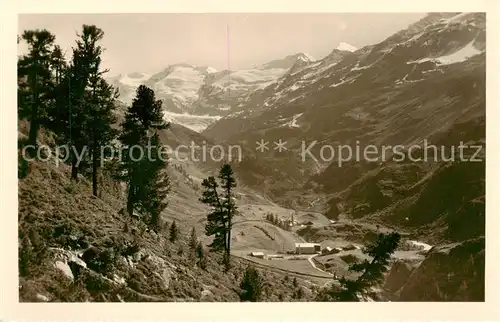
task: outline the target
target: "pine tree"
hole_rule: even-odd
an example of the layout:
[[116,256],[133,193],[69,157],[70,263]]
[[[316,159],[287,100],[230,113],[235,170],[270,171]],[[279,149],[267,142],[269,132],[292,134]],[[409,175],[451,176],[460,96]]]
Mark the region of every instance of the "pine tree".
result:
[[150,149],[152,158],[144,158],[141,162],[143,169],[143,177],[144,181],[142,184],[143,193],[144,197],[139,202],[140,209],[145,213],[149,215],[149,226],[158,233],[160,229],[160,214],[167,207],[166,197],[170,190],[170,181],[166,171],[167,162],[158,153],[162,147],[157,133],[155,133],[150,140]]
[[[104,76],[107,70],[101,70],[101,55],[104,50],[99,44],[105,34],[102,30],[93,25],[82,25],[82,31],[78,36],[70,64],[66,65],[61,49],[57,45],[52,53],[51,59],[56,85],[54,92],[55,103],[51,113],[51,122],[50,127],[59,137],[59,142],[69,142],[71,161],[71,178],[75,181],[78,177],[78,172],[82,172],[84,165],[91,164],[92,168],[93,194],[98,195],[98,185],[97,181],[101,147],[108,144],[116,137],[117,132],[113,129],[113,125],[116,121],[113,112],[118,94],[114,88],[105,81]],[[80,159],[86,156],[86,160]]]
[[197,265],[202,269],[206,269],[207,263],[207,256],[205,252],[204,248],[201,242],[198,242],[195,251],[196,256],[198,259]]
[[[65,92],[63,104],[67,106],[67,113],[60,113],[60,117],[64,118],[64,127],[62,131],[65,135],[70,146],[71,166],[71,179],[76,180],[84,164],[79,164],[78,154],[91,158],[93,153],[88,151],[88,146],[92,144],[92,132],[96,116],[94,117],[93,112],[98,109],[96,102],[96,91],[98,80],[100,57],[103,49],[98,43],[104,37],[104,32],[100,29],[93,25],[82,25],[82,31],[76,42],[76,46],[73,50],[73,55],[71,63],[66,73],[62,87],[60,90],[61,94]],[[104,84],[101,84],[102,90],[106,90]]]
[[222,207],[226,213],[227,223],[227,232],[226,255],[226,271],[230,266],[230,255],[231,241],[232,219],[237,209],[234,200],[233,194],[233,190],[236,186],[236,182],[233,176],[233,172],[231,166],[228,164],[224,164],[221,169],[219,175],[221,182],[221,187],[223,191],[223,198]]
[[248,266],[245,271],[243,278],[240,284],[240,288],[242,289],[240,296],[241,301],[245,301],[256,302],[260,300],[262,295],[262,279],[258,271],[252,266]]
[[207,216],[207,223],[205,229],[206,236],[213,236],[214,238],[210,246],[213,251],[224,251],[223,261],[226,271],[230,269],[230,247],[232,223],[232,219],[237,208],[234,202],[233,191],[236,185],[231,166],[225,163],[221,168],[219,174],[221,192],[218,191],[219,186],[213,176],[203,180],[202,185],[205,189],[200,200],[211,207],[211,211]]
[[160,100],[156,100],[154,91],[141,84],[137,89],[135,98],[126,113],[119,139],[124,148],[122,153],[123,159],[119,178],[127,183],[128,190],[127,201],[127,210],[130,216],[135,209],[152,213],[151,222],[158,223],[159,213],[166,205],[163,198],[168,192],[168,178],[162,170],[166,165],[166,161],[161,159],[158,155],[154,155],[154,160],[145,157],[146,146],[157,152],[161,147],[158,135],[149,136],[150,131],[167,129],[169,125],[163,119]]
[[54,87],[51,71],[51,54],[54,46],[55,36],[45,29],[41,30],[26,30],[22,35],[22,39],[28,43],[28,53],[22,56],[18,61],[18,87],[19,117],[29,119],[30,125],[28,139],[28,144],[35,148],[29,152],[33,157],[36,153],[37,139],[39,128],[47,117],[47,111],[52,100]]
[[227,233],[226,222],[222,205],[217,188],[218,188],[218,184],[213,176],[211,176],[203,180],[202,185],[204,188],[200,201],[210,206],[211,210],[207,216],[207,223],[205,227],[205,234],[208,236],[215,236],[212,242],[209,246],[212,251],[226,251],[226,235]]
[[389,234],[379,234],[376,240],[363,249],[363,253],[371,257],[371,260],[365,260],[361,263],[355,262],[348,267],[350,271],[362,273],[356,280],[352,280],[342,277],[339,281],[341,285],[339,290],[333,284],[331,289],[327,289],[318,295],[317,300],[322,301],[359,301],[363,296],[376,297],[375,293],[371,292],[371,287],[380,283],[383,279],[384,274],[387,270],[387,266],[389,265],[391,256],[397,248],[400,241],[401,237],[398,233],[394,232]]
[[52,95],[54,102],[48,111],[48,119],[46,127],[56,134],[56,140],[57,144],[68,144],[69,136],[67,135],[69,119],[69,101],[70,97],[69,92],[69,81],[70,69],[68,64],[65,59],[61,49],[57,44],[51,54],[51,67],[54,80],[54,87]]
[[18,261],[20,276],[27,276],[31,273],[31,268],[30,266],[32,263],[34,255],[34,251],[28,236],[25,232],[22,237],[19,249],[19,257]]
[[50,63],[52,70],[54,74],[56,84],[60,84],[66,68],[67,68],[67,63],[65,59],[61,48],[59,45],[55,45],[51,53],[50,59]]
[[177,240],[178,236],[178,229],[175,221],[174,220],[171,226],[170,225],[169,239],[171,242],[175,242]]
[[100,165],[101,149],[117,137],[118,131],[111,126],[117,121],[114,115],[115,105],[115,101],[118,96],[116,90],[110,85],[106,81],[102,76],[108,71],[100,71],[100,64],[101,60],[100,56],[101,48],[96,53],[94,64],[89,77],[89,89],[87,93],[87,104],[89,104],[89,112],[85,134],[90,148],[89,153],[92,165],[92,177],[93,195],[98,196],[98,185],[97,178]]

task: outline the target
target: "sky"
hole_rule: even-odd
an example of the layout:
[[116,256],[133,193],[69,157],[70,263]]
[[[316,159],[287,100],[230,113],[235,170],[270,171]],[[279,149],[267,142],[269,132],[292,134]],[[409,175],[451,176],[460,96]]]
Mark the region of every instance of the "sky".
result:
[[[307,53],[317,60],[329,54],[340,42],[345,42],[359,48],[379,42],[423,17],[426,13],[297,13],[185,14],[173,13],[167,14],[153,13],[151,14],[20,14],[18,22],[18,34],[28,29],[47,29],[56,35],[56,41],[71,57],[71,49],[83,24],[94,24],[105,32],[101,43],[105,50],[103,57],[103,67],[110,69],[110,75],[138,72],[154,73],[160,71],[171,64],[182,63],[213,67],[218,70],[247,68],[300,52]],[[23,45],[19,45],[19,52],[23,51]]]

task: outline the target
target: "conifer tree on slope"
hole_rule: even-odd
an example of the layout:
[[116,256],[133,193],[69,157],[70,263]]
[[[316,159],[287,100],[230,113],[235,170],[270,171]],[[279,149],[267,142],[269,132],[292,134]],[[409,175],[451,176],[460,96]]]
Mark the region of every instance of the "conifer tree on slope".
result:
[[[205,232],[207,236],[213,236],[213,240],[210,248],[214,251],[224,251],[224,263],[226,270],[230,268],[230,244],[232,224],[232,219],[237,208],[234,202],[233,191],[236,185],[231,166],[225,163],[221,168],[219,174],[220,186],[218,184],[214,177],[209,177],[203,180],[202,185],[204,188],[200,201],[212,207],[207,217]],[[217,190],[220,187],[221,193]]]
[[143,198],[139,200],[139,206],[141,210],[149,216],[149,226],[158,233],[161,229],[160,214],[167,207],[166,197],[170,190],[170,181],[166,172],[167,162],[163,155],[161,153],[162,146],[158,134],[154,133],[150,139],[148,148],[150,157],[145,158],[141,161],[143,174],[143,182],[141,186],[144,189]]
[[213,236],[213,241],[209,246],[212,251],[226,251],[227,243],[227,231],[225,213],[219,195],[218,188],[218,184],[213,176],[211,176],[203,180],[202,185],[204,189],[200,201],[210,206],[211,209],[207,216],[207,222],[205,228],[205,234],[208,236]]
[[363,253],[368,255],[373,259],[354,263],[349,266],[350,271],[362,273],[357,279],[353,280],[343,277],[339,280],[340,284],[340,288],[334,285],[330,289],[325,289],[319,293],[316,300],[321,301],[360,301],[361,298],[368,296],[372,298],[376,298],[376,294],[371,289],[383,280],[383,275],[387,270],[391,256],[398,246],[401,237],[398,233],[394,232],[389,234],[379,234],[376,240],[372,243],[368,245],[363,249]]
[[232,219],[237,209],[235,204],[233,195],[234,193],[233,189],[236,187],[236,182],[234,178],[232,168],[228,163],[222,166],[219,174],[219,178],[221,181],[221,187],[223,190],[223,197],[222,206],[226,213],[227,227],[226,259],[226,268],[228,269],[230,266],[230,259],[231,239],[232,223]]
[[[85,93],[85,101],[87,105],[88,114],[85,120],[84,134],[88,143],[89,151],[89,157],[92,164],[92,177],[93,195],[98,196],[98,185],[97,178],[100,165],[101,149],[112,141],[118,135],[118,131],[111,126],[117,121],[114,112],[116,107],[115,102],[118,96],[118,91],[105,80],[104,76],[109,70],[102,70],[101,65],[103,48],[95,43],[94,49],[89,56],[89,75],[87,89]],[[104,37],[104,32],[95,26],[84,26],[83,34],[89,37],[100,41]]]
[[51,95],[54,87],[51,71],[51,54],[54,46],[55,36],[45,29],[41,30],[27,30],[22,34],[22,38],[28,45],[28,53],[22,56],[18,61],[18,85],[19,117],[29,119],[30,125],[28,139],[28,144],[33,146],[34,150],[28,149],[33,156],[33,151],[36,151],[38,131],[45,118],[47,117],[47,109],[52,99]]
[[248,266],[245,271],[243,278],[240,284],[241,291],[240,296],[240,300],[244,302],[246,301],[255,302],[259,301],[262,298],[263,284],[262,278],[257,270],[252,266]]
[[171,242],[175,242],[177,240],[178,236],[178,229],[175,221],[174,220],[170,228],[169,235],[169,239]]
[[92,177],[93,195],[98,196],[98,185],[97,178],[100,165],[101,149],[115,139],[119,132],[111,126],[116,122],[116,118],[113,112],[115,109],[115,100],[117,97],[117,93],[113,87],[107,83],[99,69],[100,58],[98,58],[95,67],[91,75],[89,85],[87,104],[89,104],[90,113],[87,119],[86,133],[85,134],[89,143],[89,153],[92,165]]
[[117,91],[105,81],[103,76],[108,70],[101,70],[101,56],[103,49],[99,44],[105,34],[102,30],[93,25],[83,25],[82,30],[76,42],[76,46],[73,50],[73,57],[70,65],[66,67],[60,48],[56,46],[52,54],[51,60],[55,75],[56,82],[55,95],[55,105],[51,112],[52,124],[51,129],[60,137],[59,142],[69,142],[72,169],[71,174],[72,179],[77,179],[78,172],[82,165],[78,163],[78,157],[86,156],[92,165],[93,194],[97,196],[97,175],[99,167],[100,148],[110,142],[117,134],[111,125],[116,121],[113,115]]
[[[121,179],[127,183],[127,213],[132,216],[134,210],[138,210],[151,212],[156,209],[157,218],[152,218],[153,222],[158,219],[159,212],[167,205],[159,201],[168,191],[168,179],[162,171],[167,162],[161,159],[155,151],[161,150],[161,146],[158,135],[154,134],[149,138],[149,131],[167,129],[170,125],[164,121],[161,108],[162,102],[156,99],[153,90],[141,84],[137,89],[136,96],[126,112],[119,139],[123,146],[121,172]],[[147,151],[149,145],[155,160],[150,162]],[[156,198],[156,202],[149,202],[145,201],[148,196]]]
[[82,30],[76,42],[76,46],[73,50],[73,55],[70,67],[69,66],[64,84],[66,87],[62,91],[68,95],[67,100],[67,104],[62,103],[67,107],[67,115],[62,114],[68,118],[64,123],[67,127],[61,130],[65,134],[70,146],[71,164],[71,178],[76,181],[80,166],[78,163],[78,154],[84,155],[88,153],[89,135],[92,131],[91,126],[92,111],[96,109],[93,102],[89,102],[90,81],[93,73],[99,68],[100,56],[102,52],[102,48],[98,43],[104,37],[104,32],[100,29],[93,25],[83,25]]
[[56,85],[61,83],[64,74],[67,67],[67,63],[65,59],[61,48],[59,45],[55,45],[51,53],[50,58],[50,64],[52,69],[54,73],[55,81]]
[[69,87],[67,83],[69,75],[69,66],[65,59],[61,48],[56,44],[51,54],[51,67],[54,80],[54,86],[52,95],[54,101],[48,112],[48,117],[47,128],[56,134],[56,143],[62,145],[67,143],[68,137],[66,134],[69,114],[68,108],[69,100]]

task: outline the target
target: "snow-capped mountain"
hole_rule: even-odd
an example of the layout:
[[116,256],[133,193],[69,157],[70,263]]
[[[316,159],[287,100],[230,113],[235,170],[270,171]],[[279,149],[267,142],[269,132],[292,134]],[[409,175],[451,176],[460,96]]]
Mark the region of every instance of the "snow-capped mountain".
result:
[[358,49],[356,47],[344,42],[341,42],[336,48],[337,50],[344,51],[354,52]]
[[135,89],[140,85],[144,83],[152,76],[148,74],[135,72],[136,73],[132,73],[123,75],[122,74],[109,78],[108,81],[118,89],[120,93],[120,97],[119,98],[121,102],[127,103],[131,103],[133,98],[135,95]]
[[[269,185],[277,192],[279,185],[286,189],[311,175],[317,175],[320,184],[331,184],[331,177],[351,176],[364,173],[356,162],[340,167],[330,160],[307,158],[304,163],[300,158],[301,142],[321,142],[311,150],[316,157],[322,144],[338,146],[344,143],[352,146],[357,140],[363,144],[394,145],[407,145],[419,143],[425,138],[438,137],[448,131],[454,131],[457,122],[473,122],[467,126],[472,131],[484,121],[485,37],[485,15],[480,13],[458,14],[448,13],[429,16],[377,44],[363,47],[353,52],[335,49],[323,59],[312,62],[295,72],[286,74],[275,82],[255,94],[244,104],[233,109],[231,113],[208,127],[203,134],[220,141],[244,142],[259,142],[264,136],[266,141],[272,142],[281,139],[287,142],[287,153],[277,154],[271,153],[261,165],[277,175]],[[286,157],[286,163],[281,157]]]
[[121,101],[127,104],[131,103],[137,87],[143,84],[153,89],[157,97],[162,100],[166,118],[173,122],[181,124],[196,131],[201,131],[213,122],[230,113],[235,107],[240,106],[247,102],[254,93],[262,90],[290,71],[298,71],[313,62],[313,58],[303,53],[297,53],[248,69],[230,71],[226,70],[218,71],[211,67],[186,64],[174,64],[155,74],[133,73],[125,75],[120,75],[110,78],[110,82],[119,89]]
[[[307,124],[312,124],[306,121],[309,117],[314,118],[328,106],[332,106],[341,101],[354,101],[355,97],[362,96],[366,92],[373,92],[377,88],[393,91],[402,90],[403,86],[420,83],[424,84],[457,68],[454,64],[473,62],[475,57],[484,57],[485,45],[485,22],[484,15],[475,13],[447,13],[443,14],[431,14],[427,17],[377,44],[364,47],[353,52],[339,49],[348,46],[339,46],[323,59],[309,63],[292,73],[288,73],[252,97],[252,99],[209,128],[206,133],[219,139],[224,140],[235,135],[245,136],[245,127],[252,131],[256,122],[262,127],[280,126],[291,121],[298,113],[304,113],[296,122]],[[360,111],[355,115],[365,115],[363,106],[352,106]],[[307,130],[318,130],[317,123],[315,127]],[[332,122],[325,118],[324,122]],[[235,131],[230,131],[233,126]],[[298,130],[298,126],[293,127]]]

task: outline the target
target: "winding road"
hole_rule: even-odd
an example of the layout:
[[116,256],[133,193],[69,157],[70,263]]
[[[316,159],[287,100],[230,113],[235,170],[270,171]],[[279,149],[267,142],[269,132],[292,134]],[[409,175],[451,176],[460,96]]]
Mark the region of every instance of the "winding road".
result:
[[321,272],[332,276],[333,278],[334,276],[334,275],[317,267],[313,260],[314,257],[318,255],[319,254],[315,254],[313,255],[312,255],[307,258],[309,262],[312,266],[313,267],[317,270]]
[[[325,285],[329,283],[335,282],[332,277],[328,277],[323,275],[318,275],[299,272],[297,271],[280,268],[270,265],[264,264],[260,262],[255,261],[245,257],[244,256],[232,255],[233,256],[245,261],[251,263],[256,266],[280,273],[287,273],[291,275],[295,275],[299,276],[304,277],[304,276],[314,278],[320,280],[325,281]],[[320,271],[324,273],[331,275],[331,274],[318,269]]]

